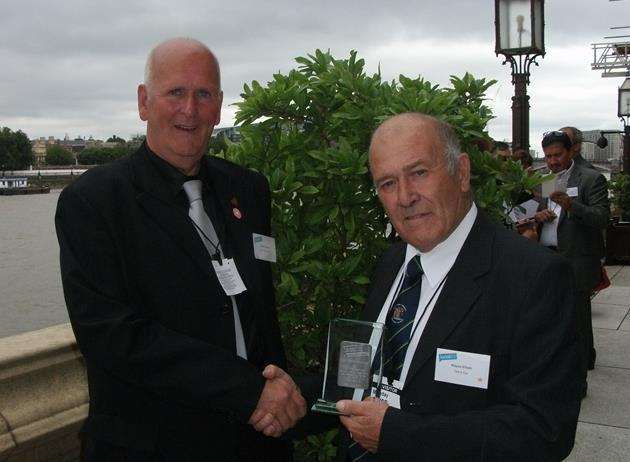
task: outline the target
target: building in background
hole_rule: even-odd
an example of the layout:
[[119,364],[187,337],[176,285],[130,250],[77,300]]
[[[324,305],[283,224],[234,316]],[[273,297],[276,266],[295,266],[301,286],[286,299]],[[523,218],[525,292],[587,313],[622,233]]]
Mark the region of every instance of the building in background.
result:
[[31,140],[32,150],[34,156],[35,166],[45,165],[45,161],[46,151],[48,146],[57,144],[57,140],[52,136],[47,137],[40,137],[34,140]]
[[[34,154],[34,162],[35,166],[41,166],[47,164],[45,159],[47,148],[52,145],[56,145],[60,146],[73,154],[76,164],[77,155],[86,148],[114,148],[119,146],[119,142],[106,141],[95,139],[91,136],[86,139],[80,136],[71,140],[67,133],[63,139],[57,139],[53,136],[45,137],[40,137],[31,141],[33,156]],[[140,141],[138,145],[142,142]]]
[[582,156],[587,160],[591,162],[601,163],[605,163],[609,162],[614,164],[620,161],[622,157],[623,147],[623,139],[621,134],[617,133],[610,133],[604,135],[608,142],[608,146],[603,149],[600,148],[595,144],[601,135],[601,130],[590,130],[588,131],[583,131],[583,139],[590,142],[582,144]]
[[233,142],[239,142],[241,138],[240,131],[240,126],[233,126],[231,127],[226,127],[216,128],[213,130],[212,137],[222,136],[228,139]]

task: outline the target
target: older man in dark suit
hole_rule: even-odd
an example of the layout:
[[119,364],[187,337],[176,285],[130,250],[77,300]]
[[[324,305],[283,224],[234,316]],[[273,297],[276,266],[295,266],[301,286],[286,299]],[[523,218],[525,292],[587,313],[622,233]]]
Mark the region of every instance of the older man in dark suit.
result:
[[603,231],[607,226],[610,214],[607,181],[597,170],[577,164],[571,150],[574,145],[567,133],[560,131],[547,132],[542,141],[542,145],[548,167],[556,176],[557,190],[541,203],[540,211],[536,215],[536,220],[543,225],[540,232],[540,243],[555,250],[570,260],[577,282],[576,308],[578,315],[578,327],[582,337],[582,353],[586,366],[590,369],[594,368],[595,356],[592,326],[590,296],[601,277],[601,260],[605,254]]
[[139,118],[147,122],[147,140],[132,156],[88,172],[61,193],[56,216],[64,291],[73,329],[86,362],[90,396],[89,414],[83,430],[83,458],[89,461],[264,461],[291,460],[289,444],[276,438],[305,414],[305,403],[294,382],[282,371],[285,361],[274,304],[271,271],[270,191],[264,176],[220,159],[206,157],[208,140],[220,116],[222,98],[218,61],[206,46],[192,39],[171,39],[154,48],[148,58],[144,83],[138,87]]
[[370,165],[377,193],[402,241],[393,245],[383,256],[376,269],[363,316],[367,320],[385,322],[389,331],[384,348],[387,400],[339,401],[340,418],[347,431],[340,460],[381,461],[507,461],[562,460],[572,449],[580,404],[579,388],[584,379],[578,360],[578,347],[573,306],[573,278],[567,260],[489,221],[473,202],[470,180],[470,161],[449,126],[433,118],[414,113],[398,115],[386,121],[375,131],[370,148]]

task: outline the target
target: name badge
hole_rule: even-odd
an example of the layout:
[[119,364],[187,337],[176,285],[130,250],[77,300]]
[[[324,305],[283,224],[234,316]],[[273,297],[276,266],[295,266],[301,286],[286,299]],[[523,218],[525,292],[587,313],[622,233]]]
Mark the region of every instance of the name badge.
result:
[[[393,385],[389,385],[386,377],[383,377],[380,389],[380,394],[379,398],[382,400],[387,401],[388,405],[397,409],[401,409],[400,400],[400,394],[402,389],[402,385],[397,381],[393,381]],[[371,389],[370,396],[376,397],[377,393],[377,389],[373,386]]]
[[569,197],[578,197],[578,187],[571,187],[567,188],[566,192]]
[[277,259],[276,255],[276,251],[275,238],[255,233],[252,234],[254,250],[254,255],[256,259],[275,263]]
[[238,271],[235,263],[232,257],[228,259],[224,258],[221,265],[217,260],[212,260],[212,264],[218,280],[227,296],[234,296],[247,290]]
[[454,384],[479,388],[488,389],[489,371],[491,357],[488,355],[466,352],[438,348],[436,353],[435,374],[434,380]]

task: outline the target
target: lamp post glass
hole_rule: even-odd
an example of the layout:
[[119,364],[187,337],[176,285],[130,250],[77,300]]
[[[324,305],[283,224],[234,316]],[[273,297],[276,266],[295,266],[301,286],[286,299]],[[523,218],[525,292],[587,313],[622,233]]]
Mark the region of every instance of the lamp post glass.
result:
[[618,92],[618,117],[630,117],[630,78],[627,78],[619,89]]
[[508,55],[533,54],[544,54],[543,33],[543,0],[495,0],[496,15],[497,53]]

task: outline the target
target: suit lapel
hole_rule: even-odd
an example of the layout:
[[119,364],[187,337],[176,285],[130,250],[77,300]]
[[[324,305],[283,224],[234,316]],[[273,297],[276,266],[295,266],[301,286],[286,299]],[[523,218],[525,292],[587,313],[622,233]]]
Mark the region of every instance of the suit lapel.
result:
[[[249,200],[249,194],[243,191],[243,185],[235,182],[233,177],[221,165],[210,158],[208,162],[208,174],[211,180],[214,191],[217,196],[219,207],[216,213],[221,215],[225,224],[225,237],[230,254],[228,256],[233,257],[240,275],[248,291],[252,292],[254,298],[263,296],[259,278],[256,277],[257,271],[256,261],[254,257],[253,248],[252,228],[251,221],[254,217],[249,216],[250,210],[246,210],[244,201]],[[238,209],[241,218],[235,216],[234,209]],[[241,305],[238,310],[241,311]]]
[[173,197],[169,195],[167,190],[164,186],[164,180],[160,177],[156,169],[145,156],[150,154],[142,149],[133,155],[131,162],[134,181],[139,190],[136,198],[139,204],[145,211],[199,267],[207,276],[212,276],[210,257],[194,229],[187,214],[178,208]]
[[407,384],[423,365],[429,360],[434,358],[436,350],[457,326],[469,311],[481,293],[481,289],[476,279],[488,271],[490,264],[494,231],[480,211],[476,221],[467,238],[438,298],[422,335],[418,346],[413,358],[407,378]]
[[[581,180],[581,172],[579,168],[574,163],[573,169],[567,182],[567,188],[577,187]],[[558,224],[559,227],[563,222],[567,215],[566,211],[562,208]]]

